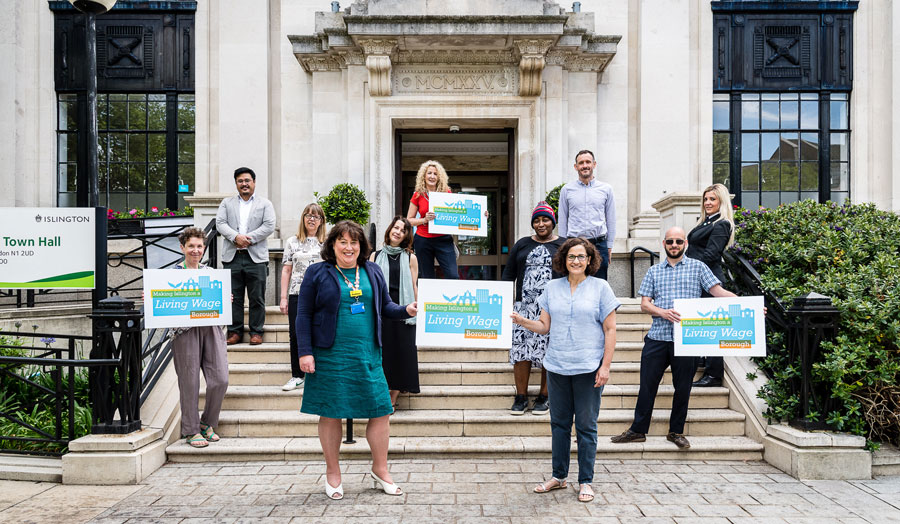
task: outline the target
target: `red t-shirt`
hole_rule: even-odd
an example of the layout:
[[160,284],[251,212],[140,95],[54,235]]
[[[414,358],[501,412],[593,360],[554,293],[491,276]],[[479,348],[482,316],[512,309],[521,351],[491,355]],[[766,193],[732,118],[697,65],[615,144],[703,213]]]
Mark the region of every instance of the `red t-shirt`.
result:
[[[429,200],[426,192],[424,195],[414,191],[410,202],[417,207],[420,217],[424,218],[429,209]],[[433,238],[443,236],[443,234],[433,234],[428,231],[428,222],[424,224],[416,227],[416,234],[425,238]],[[449,189],[447,193],[451,192]]]

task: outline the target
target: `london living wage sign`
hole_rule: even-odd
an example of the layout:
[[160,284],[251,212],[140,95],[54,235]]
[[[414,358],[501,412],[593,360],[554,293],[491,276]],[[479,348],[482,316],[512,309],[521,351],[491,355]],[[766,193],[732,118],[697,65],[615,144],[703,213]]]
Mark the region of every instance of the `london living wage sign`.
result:
[[766,356],[765,322],[762,296],[747,297],[688,299],[675,299],[673,308],[681,315],[681,322],[674,324],[674,356]]
[[143,280],[145,307],[145,327],[149,329],[155,328],[209,326],[226,325],[231,323],[231,275],[229,269],[144,269]]
[[428,225],[429,233],[475,236],[487,237],[487,230],[485,211],[487,207],[487,197],[483,195],[477,195],[429,192],[429,210],[435,213],[435,219]]
[[95,210],[91,208],[0,208],[0,289],[16,288],[41,289],[65,288],[72,289],[93,289],[95,265]]
[[510,317],[512,310],[513,282],[420,279],[418,285],[418,312],[416,326],[416,342],[419,347],[452,347],[509,348],[511,344],[512,323]]

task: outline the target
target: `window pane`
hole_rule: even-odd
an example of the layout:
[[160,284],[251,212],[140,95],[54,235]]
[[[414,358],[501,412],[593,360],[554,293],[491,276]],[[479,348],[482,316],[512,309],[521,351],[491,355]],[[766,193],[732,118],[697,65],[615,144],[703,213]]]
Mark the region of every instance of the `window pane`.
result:
[[146,189],[146,164],[128,164],[128,188],[129,192],[139,192],[143,195]]
[[779,148],[780,142],[778,133],[762,133],[762,145],[761,158],[764,160],[779,160]]
[[780,192],[780,204],[786,204],[798,201],[799,199],[799,194],[795,191],[788,192]]
[[110,162],[125,162],[127,159],[126,155],[127,135],[123,133],[108,133],[109,153],[109,158]]
[[800,95],[800,99],[803,100],[818,100],[818,94],[816,93],[801,93]]
[[155,133],[148,136],[149,143],[148,158],[148,162],[166,162],[166,141],[165,143],[166,135],[159,133]]
[[762,192],[760,206],[767,208],[773,208],[777,207],[780,203],[780,194],[777,192]]
[[58,185],[59,191],[68,192],[73,192],[77,190],[77,165],[73,163],[62,164],[58,164]]
[[194,134],[186,134],[180,133],[178,136],[178,162],[194,162],[194,141],[195,137]]
[[99,193],[103,196],[108,190],[109,177],[108,168],[108,163],[100,162],[98,166],[98,183]]
[[817,191],[815,192],[801,192],[799,197],[803,200],[807,200],[809,199],[818,201],[819,196]]
[[147,196],[149,197],[148,210],[154,206],[161,210],[166,207],[166,192],[152,192]]
[[115,210],[126,210],[130,209],[128,206],[126,193],[120,193],[110,193],[109,198],[108,207]]
[[793,129],[798,128],[799,122],[799,106],[797,101],[781,101],[781,125],[782,129]]
[[801,160],[807,160],[811,161],[818,160],[818,134],[814,133],[804,133],[801,135],[800,154]]
[[148,103],[147,109],[148,113],[148,129],[153,130],[166,130],[166,106],[165,102],[157,102],[153,101]]
[[742,109],[742,122],[741,127],[745,130],[752,130],[759,129],[759,102],[751,102],[743,101],[741,105]]
[[166,167],[165,163],[150,163],[148,170],[148,182],[150,191],[160,191],[165,192],[166,188]]
[[729,133],[714,133],[713,138],[713,162],[729,162],[730,137]]
[[108,108],[108,97],[102,95],[98,95],[97,100],[98,129],[102,130],[108,128],[108,117],[109,113]]
[[779,102],[765,101],[762,104],[761,118],[762,116],[762,129],[779,129]]
[[138,192],[128,192],[127,197],[128,207],[134,207],[146,209],[148,208],[147,203],[146,193],[142,191]]
[[831,129],[849,129],[849,124],[848,109],[849,103],[846,101],[835,101],[833,98],[830,103],[831,117],[831,124],[830,122]]
[[729,164],[725,163],[717,163],[713,165],[713,183],[720,183],[728,187],[730,182],[729,171]]
[[759,190],[759,164],[743,164],[741,170],[741,188],[743,191],[752,190]]
[[782,162],[781,167],[781,191],[799,191],[799,162]]
[[748,209],[757,209],[759,206],[759,193],[755,192],[742,192],[741,196],[742,198],[742,206]]
[[849,199],[849,192],[831,192],[831,200],[841,206],[845,201]]
[[797,133],[782,133],[781,136],[780,151],[782,160],[799,160],[798,135]]
[[762,100],[779,100],[779,94],[777,93],[763,93],[761,96]]
[[77,133],[74,132],[70,133],[61,133],[57,135],[58,145],[58,162],[75,161],[77,158]]
[[801,101],[800,106],[800,127],[803,129],[818,129],[818,101]]
[[123,130],[127,129],[127,103],[122,101],[114,100],[114,95],[110,95],[109,110],[109,129],[119,130]]
[[136,134],[128,136],[128,162],[146,162],[147,158],[146,143],[146,135],[142,134]]
[[831,133],[831,161],[849,161],[849,152],[848,133]]
[[713,103],[713,130],[730,130],[729,109],[729,102],[717,102],[719,101]]
[[142,101],[140,102],[129,102],[129,113],[128,118],[130,130],[147,130],[147,124],[146,103]]
[[818,162],[801,162],[801,180],[800,187],[801,191],[818,191]]
[[779,184],[780,178],[779,162],[762,162],[761,178],[762,190],[778,191],[780,188]]
[[[127,164],[110,164],[110,192],[122,192],[127,191]],[[117,210],[121,208],[113,208]]]
[[831,191],[849,191],[849,164],[832,162],[831,165]]
[[185,131],[195,131],[195,107],[193,95],[179,95],[178,100],[178,130]]
[[188,192],[191,193],[195,191],[195,168],[194,164],[179,164],[178,169],[178,174],[179,184],[183,184],[188,186]]
[[795,101],[799,99],[799,97],[797,93],[781,93],[779,98],[783,101],[790,100]]
[[759,134],[755,133],[742,133],[741,153],[742,161],[759,161]]
[[60,94],[58,106],[58,129],[62,131],[73,131],[77,130],[77,100],[74,94]]
[[108,141],[109,137],[107,133],[98,133],[98,162],[103,163],[108,161],[107,157]]

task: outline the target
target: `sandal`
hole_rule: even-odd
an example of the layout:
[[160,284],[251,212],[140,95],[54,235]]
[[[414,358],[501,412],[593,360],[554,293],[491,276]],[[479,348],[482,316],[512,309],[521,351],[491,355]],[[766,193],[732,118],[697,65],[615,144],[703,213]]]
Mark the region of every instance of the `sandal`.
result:
[[205,424],[201,424],[201,430],[200,434],[209,442],[217,442],[221,439],[215,432],[211,426]]
[[198,433],[192,436],[186,437],[186,443],[192,447],[197,448],[202,448],[206,447],[210,444],[203,435]]
[[580,484],[580,488],[578,498],[579,502],[587,503],[592,502],[595,496],[591,484]]
[[561,480],[551,476],[551,479],[543,483],[536,486],[533,490],[536,493],[547,493],[554,490],[567,488],[567,483],[565,479]]

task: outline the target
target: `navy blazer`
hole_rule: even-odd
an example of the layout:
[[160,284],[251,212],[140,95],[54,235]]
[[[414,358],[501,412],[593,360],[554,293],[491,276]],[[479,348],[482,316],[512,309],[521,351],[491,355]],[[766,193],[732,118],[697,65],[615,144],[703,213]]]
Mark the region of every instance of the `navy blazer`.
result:
[[[342,284],[332,264],[325,262],[320,262],[310,266],[305,272],[298,297],[297,315],[295,325],[298,342],[298,356],[311,355],[313,347],[328,348],[334,344],[336,333],[336,325]],[[367,272],[374,294],[376,342],[378,346],[382,346],[381,339],[382,315],[390,319],[403,319],[410,318],[405,307],[395,304],[390,298],[387,283],[379,266],[372,262],[367,261],[363,269]]]

